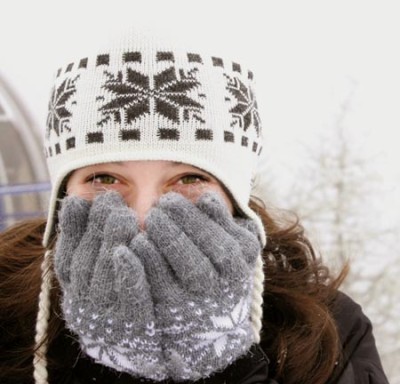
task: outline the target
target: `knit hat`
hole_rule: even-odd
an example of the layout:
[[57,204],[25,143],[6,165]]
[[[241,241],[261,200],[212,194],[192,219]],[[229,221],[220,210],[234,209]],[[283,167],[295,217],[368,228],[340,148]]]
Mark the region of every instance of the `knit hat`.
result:
[[265,234],[261,220],[248,206],[251,190],[259,156],[262,150],[261,126],[253,86],[253,72],[236,62],[175,46],[158,38],[136,34],[127,36],[90,56],[82,57],[64,66],[57,71],[49,105],[45,143],[45,149],[52,185],[47,225],[43,243],[46,247],[54,230],[58,200],[63,196],[66,178],[72,171],[85,166],[106,162],[136,160],[167,160],[181,162],[200,168],[217,178],[227,189],[244,215],[255,220],[259,228],[260,236],[265,246]]

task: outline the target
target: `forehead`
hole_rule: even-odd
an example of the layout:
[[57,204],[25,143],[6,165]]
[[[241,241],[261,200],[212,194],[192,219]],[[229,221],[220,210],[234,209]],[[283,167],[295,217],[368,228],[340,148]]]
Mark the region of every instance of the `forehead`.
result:
[[120,161],[108,162],[92,164],[77,169],[76,171],[90,169],[113,167],[136,169],[146,168],[147,169],[165,169],[172,168],[174,169],[180,167],[191,168],[200,170],[207,173],[207,172],[202,170],[202,169],[187,163],[179,162],[175,161],[159,160],[133,160],[131,161]]
[[96,164],[93,165],[105,165],[109,164],[122,165],[137,164],[162,164],[168,166],[176,166],[181,165],[192,166],[192,165],[181,162],[176,161],[162,160],[133,160],[131,161],[119,161]]

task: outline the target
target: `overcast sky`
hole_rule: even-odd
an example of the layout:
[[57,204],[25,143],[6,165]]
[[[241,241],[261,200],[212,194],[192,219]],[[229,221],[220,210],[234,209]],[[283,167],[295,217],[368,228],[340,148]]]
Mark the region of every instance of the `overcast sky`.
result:
[[[283,165],[290,168],[298,164],[299,147],[296,142],[311,140],[324,130],[331,129],[342,103],[352,94],[349,111],[345,123],[353,138],[371,154],[380,153],[375,166],[384,177],[385,184],[399,195],[400,168],[399,141],[400,115],[399,111],[400,93],[400,13],[397,1],[371,1],[339,0],[331,1],[205,0],[201,1],[177,0],[115,0],[111,1],[91,0],[50,1],[46,0],[3,0],[1,4],[0,43],[0,71],[24,101],[36,122],[38,129],[43,129],[52,75],[59,65],[64,64],[93,41],[97,42],[109,35],[132,26],[152,29],[160,33],[166,32],[187,44],[203,48],[213,54],[231,56],[253,68],[258,86],[257,94],[264,128],[268,161],[279,170]],[[398,203],[399,199],[393,198],[388,205]]]

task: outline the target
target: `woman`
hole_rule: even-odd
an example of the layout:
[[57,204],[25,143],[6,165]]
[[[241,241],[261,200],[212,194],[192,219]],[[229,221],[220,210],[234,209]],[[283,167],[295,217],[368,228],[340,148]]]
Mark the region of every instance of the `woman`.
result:
[[48,219],[20,224],[1,235],[1,261],[2,383],[129,383],[152,382],[255,383],[387,383],[368,322],[357,304],[336,290],[345,274],[335,279],[317,260],[300,224],[271,214],[260,201],[250,197],[257,161],[262,149],[261,126],[253,89],[253,74],[238,63],[174,47],[162,41],[141,36],[132,36],[111,44],[96,54],[73,61],[58,70],[50,102],[45,145],[52,186]]

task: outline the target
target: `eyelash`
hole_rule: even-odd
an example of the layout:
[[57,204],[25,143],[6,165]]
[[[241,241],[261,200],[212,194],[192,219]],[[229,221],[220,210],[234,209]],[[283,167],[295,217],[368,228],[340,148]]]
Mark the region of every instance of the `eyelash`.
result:
[[[87,184],[88,183],[95,184],[104,184],[100,181],[101,182],[97,182],[94,180],[108,177],[113,178],[116,182],[108,184],[109,185],[119,184],[119,180],[115,177],[109,174],[105,173],[104,174],[100,173],[101,174],[93,174],[86,179]],[[206,177],[202,175],[198,174],[186,174],[181,176],[178,180],[178,182],[185,178],[195,178],[199,180],[198,182],[209,182],[210,180]],[[183,184],[185,183],[180,183],[180,185],[189,185],[196,184],[196,181],[195,183]]]
[[[118,181],[119,180],[115,177],[111,175],[106,173],[102,174],[101,173],[99,174],[93,174],[86,179],[87,184],[88,183],[95,184],[104,184],[100,181],[101,182],[96,182],[96,178],[97,179],[108,177],[112,178],[116,181]],[[116,183],[111,183],[114,184]]]
[[[188,174],[181,176],[178,181],[178,182],[185,178],[191,177],[189,178],[194,178],[198,179],[200,183],[203,182],[208,182],[209,180],[208,178],[202,175],[196,174]],[[196,184],[194,183],[189,183],[192,184]]]

